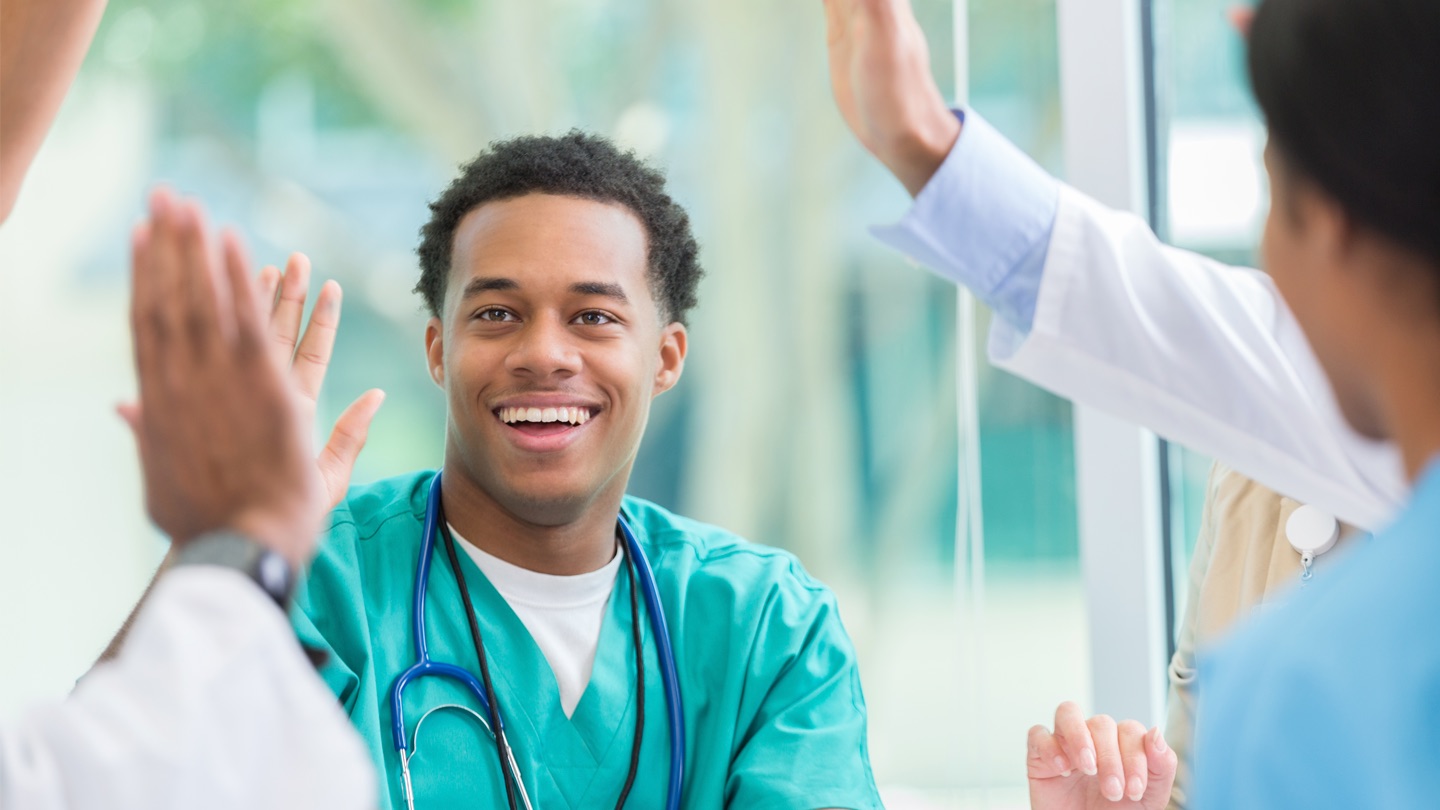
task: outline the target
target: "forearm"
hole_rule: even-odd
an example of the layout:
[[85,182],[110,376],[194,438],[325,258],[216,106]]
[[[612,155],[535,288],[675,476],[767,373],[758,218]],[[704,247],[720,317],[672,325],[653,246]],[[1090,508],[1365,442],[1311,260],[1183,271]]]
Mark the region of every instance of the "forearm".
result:
[[1057,394],[1141,424],[1168,438],[1224,461],[1266,485],[1305,502],[1320,503],[1349,522],[1372,527],[1384,521],[1405,490],[1393,449],[1365,441],[1346,426],[1315,356],[1267,277],[1255,271],[1229,267],[1161,244],[1145,222],[1127,213],[1110,210],[1055,181],[972,111],[965,112],[966,124],[954,148],[901,223],[875,231],[882,240],[971,291],[997,313],[990,341],[991,358],[999,366]]
[[1054,225],[1030,330],[1025,334],[1002,322],[991,335],[991,358],[997,365],[1058,394],[1150,428],[1166,438],[1213,457],[1265,485],[1298,500],[1323,506],[1348,522],[1372,528],[1384,522],[1407,491],[1393,447],[1366,440],[1348,427],[1311,347],[1267,276],[1163,245],[1139,217],[1105,208],[1074,190],[1065,189]]
[[26,172],[51,125],[92,41],[107,0],[6,0],[0,7],[0,223],[8,219]]
[[120,628],[96,661],[92,668],[115,658],[119,653],[136,620],[162,576],[174,566],[177,549],[173,544],[167,552],[137,603],[125,619]]

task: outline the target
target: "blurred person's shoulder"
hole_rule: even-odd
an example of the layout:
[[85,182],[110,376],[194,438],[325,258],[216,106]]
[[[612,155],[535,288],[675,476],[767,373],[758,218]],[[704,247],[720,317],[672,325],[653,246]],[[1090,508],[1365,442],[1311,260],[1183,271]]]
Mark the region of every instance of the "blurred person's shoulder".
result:
[[1433,735],[1433,713],[1426,710],[1440,693],[1440,637],[1425,631],[1424,618],[1440,610],[1440,548],[1434,527],[1440,526],[1440,472],[1439,468],[1392,527],[1352,549],[1277,607],[1259,612],[1201,662],[1201,735],[1213,737],[1198,753],[1210,769],[1233,774],[1229,787],[1259,790],[1291,807],[1415,806],[1415,797],[1440,795],[1440,768],[1416,768]]

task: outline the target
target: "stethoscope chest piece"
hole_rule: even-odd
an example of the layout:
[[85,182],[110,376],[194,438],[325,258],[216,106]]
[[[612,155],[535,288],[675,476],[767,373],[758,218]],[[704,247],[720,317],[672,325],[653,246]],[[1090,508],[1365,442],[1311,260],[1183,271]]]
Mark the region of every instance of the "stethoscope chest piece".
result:
[[1308,581],[1312,575],[1312,566],[1315,558],[1331,549],[1339,538],[1339,523],[1333,515],[1317,507],[1307,504],[1299,507],[1291,514],[1286,523],[1286,536],[1289,543],[1301,556],[1303,581]]

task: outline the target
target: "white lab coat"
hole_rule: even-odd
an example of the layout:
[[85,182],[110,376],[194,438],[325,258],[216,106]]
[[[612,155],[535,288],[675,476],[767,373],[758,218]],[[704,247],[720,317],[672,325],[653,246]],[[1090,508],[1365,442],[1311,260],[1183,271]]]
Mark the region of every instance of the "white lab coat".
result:
[[1320,503],[1342,520],[1369,530],[1381,529],[1409,491],[1395,446],[1369,440],[1349,428],[1312,350],[1269,278],[1258,271],[1231,267],[1161,244],[1140,218],[1106,208],[1072,188],[1062,187],[1031,328],[1025,335],[998,318],[990,343],[991,362],[1044,388],[1150,428],[1166,438],[1226,462],[1241,473],[1303,503]]
[[[65,701],[33,710],[17,724],[0,728],[0,810],[108,810],[338,809],[375,807],[375,781],[369,757],[342,710],[305,657],[283,612],[240,573],[223,568],[195,566],[169,572],[157,583],[116,660],[96,668]],[[24,657],[10,656],[5,666],[22,664]]]

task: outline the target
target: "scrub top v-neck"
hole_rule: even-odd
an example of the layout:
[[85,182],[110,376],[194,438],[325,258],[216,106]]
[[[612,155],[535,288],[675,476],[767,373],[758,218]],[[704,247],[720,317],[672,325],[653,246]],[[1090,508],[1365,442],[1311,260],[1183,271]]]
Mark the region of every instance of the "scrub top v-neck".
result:
[[[687,722],[686,808],[879,808],[865,742],[865,709],[853,652],[830,591],[808,576],[793,557],[628,497],[623,507],[654,568],[676,652]],[[298,593],[292,617],[302,641],[327,654],[320,674],[340,698],[371,750],[381,774],[382,808],[404,808],[398,757],[390,740],[388,693],[394,678],[414,661],[410,609],[426,490],[433,473],[421,472],[355,488],[335,512],[319,553]],[[554,673],[523,623],[467,554],[458,557],[475,606],[507,732],[534,803],[546,809],[613,806],[628,773],[635,722],[635,667],[628,576],[617,577],[605,612],[591,677],[571,718],[564,713]],[[446,708],[425,718],[412,763],[416,808],[503,807],[505,792],[490,736],[471,715]],[[444,555],[435,555],[426,602],[431,657],[476,671],[475,657],[454,573]],[[663,807],[669,746],[660,677],[645,678],[646,719],[640,768],[627,807]],[[416,682],[405,694],[405,728],[411,736],[424,713],[450,703],[474,709],[472,697],[454,683],[429,677]],[[659,670],[648,620],[640,623],[648,677]]]

